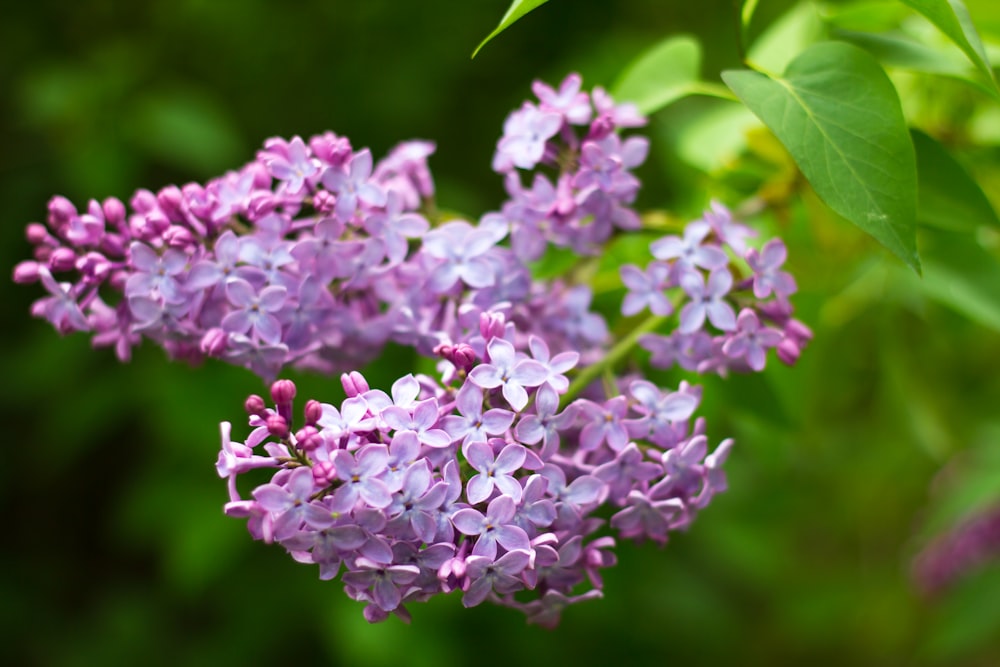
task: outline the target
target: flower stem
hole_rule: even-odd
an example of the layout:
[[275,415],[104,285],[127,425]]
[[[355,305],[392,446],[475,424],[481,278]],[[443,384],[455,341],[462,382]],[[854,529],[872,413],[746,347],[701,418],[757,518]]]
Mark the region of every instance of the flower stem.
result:
[[623,338],[600,361],[582,369],[572,382],[566,392],[561,398],[560,410],[564,408],[571,402],[588,386],[601,375],[606,369],[610,369],[627,355],[637,344],[640,337],[655,330],[667,320],[669,316],[650,315]]

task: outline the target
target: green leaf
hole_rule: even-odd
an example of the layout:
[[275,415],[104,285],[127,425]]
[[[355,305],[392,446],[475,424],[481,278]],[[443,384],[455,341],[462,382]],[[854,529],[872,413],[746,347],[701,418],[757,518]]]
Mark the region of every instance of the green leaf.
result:
[[832,209],[867,232],[919,273],[920,269],[915,236],[917,174],[914,151],[895,88],[877,62],[863,50],[845,43],[823,42],[810,47],[789,64],[784,76],[772,78],[759,72],[743,70],[722,72],[723,80],[780,139],[820,197]]
[[979,185],[958,161],[954,159],[942,145],[931,137],[917,130],[911,130],[917,160],[919,180],[917,218],[919,222],[950,230],[971,232],[981,225],[1000,226],[1000,220],[988,199]]
[[982,42],[965,6],[961,0],[902,0],[902,2],[922,14],[928,19],[961,49],[972,62],[996,88],[996,81]]
[[476,48],[471,57],[474,58],[483,47],[495,37],[521,18],[531,11],[546,3],[548,0],[513,0],[510,6],[498,25]]
[[675,36],[661,42],[643,53],[626,68],[611,91],[616,101],[633,101],[643,115],[650,115],[692,92],[699,76],[701,49],[696,39],[688,36]]
[[924,254],[926,268],[922,285],[926,294],[937,301],[996,331],[1000,330],[1000,262],[980,245],[973,235],[925,230],[922,238],[926,240],[927,247]]

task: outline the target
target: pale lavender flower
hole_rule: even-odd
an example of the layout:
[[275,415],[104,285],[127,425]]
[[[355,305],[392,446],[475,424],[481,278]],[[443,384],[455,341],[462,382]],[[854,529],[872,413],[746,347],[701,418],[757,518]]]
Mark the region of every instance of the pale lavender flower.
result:
[[756,313],[751,309],[745,308],[740,313],[736,323],[736,329],[723,345],[722,350],[727,356],[736,359],[744,358],[749,366],[753,371],[762,371],[766,364],[766,350],[775,347],[780,343],[783,337],[782,333],[773,328],[762,327]]
[[453,442],[461,439],[463,448],[471,442],[486,442],[489,436],[501,435],[509,429],[515,417],[513,412],[497,408],[483,411],[483,390],[471,382],[465,382],[456,395],[456,407],[460,415],[447,415],[441,422]]
[[609,400],[603,405],[583,399],[577,401],[579,412],[585,423],[580,434],[580,446],[583,451],[591,451],[596,449],[605,441],[613,451],[620,451],[628,443],[628,434],[624,421],[628,408],[627,398],[623,396],[618,396]]
[[420,573],[419,568],[413,565],[392,565],[388,566],[362,557],[356,560],[351,571],[345,573],[342,578],[345,583],[358,589],[366,589],[370,587],[372,591],[372,601],[383,611],[394,611],[399,605],[403,596],[400,588],[408,585],[414,581]]
[[717,328],[724,331],[730,331],[736,328],[736,318],[732,308],[723,298],[729,293],[732,283],[732,276],[727,269],[717,269],[710,274],[707,286],[700,272],[688,272],[681,275],[681,286],[691,299],[683,308],[680,314],[680,324],[678,331],[684,334],[690,334],[700,330],[706,318]]
[[515,167],[523,169],[533,169],[542,159],[547,141],[557,134],[564,121],[559,113],[544,111],[526,101],[521,109],[511,113],[504,122],[504,133],[497,145],[497,152],[494,158],[493,169],[499,172],[506,172]]
[[346,170],[334,167],[328,168],[322,176],[322,184],[337,195],[336,214],[341,221],[347,222],[352,219],[358,207],[359,201],[372,206],[384,206],[386,202],[386,192],[370,181],[372,170],[372,158],[369,150],[365,149],[353,155]]
[[474,288],[481,288],[493,285],[495,277],[492,265],[484,255],[501,239],[493,230],[475,228],[464,221],[453,221],[432,230],[423,237],[423,250],[428,256],[442,261],[432,268],[430,278],[430,288],[439,293],[447,291],[459,280]]
[[542,110],[555,112],[561,114],[568,123],[576,125],[585,125],[590,122],[592,111],[588,94],[581,91],[582,77],[576,73],[572,73],[565,78],[557,91],[543,82],[537,80],[532,83],[532,90],[539,100]]
[[524,463],[527,455],[525,448],[517,444],[508,444],[494,459],[494,451],[492,446],[484,442],[471,442],[464,452],[470,466],[479,473],[471,477],[467,486],[468,501],[474,505],[489,499],[495,487],[503,494],[512,498],[514,502],[520,502],[523,488],[513,474],[519,470]]
[[491,592],[508,594],[524,588],[524,582],[517,576],[528,567],[531,559],[531,552],[515,548],[494,561],[493,556],[485,557],[476,554],[468,558],[466,574],[470,583],[463,596],[462,602],[464,607],[473,607],[483,602]]
[[779,239],[773,239],[766,243],[760,252],[752,248],[747,250],[745,257],[754,274],[753,281],[753,287],[754,295],[761,300],[773,294],[780,299],[786,299],[796,291],[797,287],[794,279],[789,273],[779,270],[787,258],[787,250],[783,242]]
[[281,540],[295,533],[304,520],[305,512],[314,488],[312,471],[308,468],[303,467],[293,470],[284,485],[266,484],[258,487],[254,490],[253,495],[258,504],[274,516],[273,531],[274,539]]
[[336,468],[338,478],[345,483],[336,490],[334,495],[335,501],[347,503],[360,498],[374,508],[386,508],[392,501],[391,490],[379,477],[385,469],[388,461],[388,449],[383,445],[374,445],[370,444],[358,449],[355,456],[345,450],[340,449],[334,452],[331,459]]
[[627,287],[628,291],[622,303],[621,311],[624,316],[632,316],[637,314],[648,307],[654,315],[663,316],[669,315],[673,310],[673,306],[664,293],[664,289],[669,287],[670,265],[660,262],[651,262],[644,271],[633,265],[625,265],[620,268],[620,273],[623,284]]
[[405,431],[414,432],[421,443],[431,448],[443,448],[451,444],[452,439],[446,431],[441,428],[433,428],[438,425],[439,418],[438,403],[436,399],[430,398],[415,404],[412,414],[409,410],[396,406],[391,406],[382,410],[381,415],[383,421],[389,428],[398,432]]
[[70,283],[58,283],[46,267],[38,267],[38,275],[43,285],[51,296],[37,301],[32,307],[32,313],[36,316],[43,316],[61,332],[67,332],[73,329],[84,331],[89,331],[90,327],[78,304]]
[[521,412],[529,401],[526,387],[535,387],[545,382],[549,374],[548,370],[538,361],[527,359],[518,360],[513,345],[504,339],[494,338],[486,346],[491,361],[477,366],[469,373],[469,380],[484,389],[492,389],[502,387],[503,396],[515,411]]
[[169,303],[178,303],[184,299],[183,291],[177,277],[186,269],[187,259],[183,252],[173,249],[167,249],[161,256],[145,244],[135,241],[129,248],[130,263],[136,271],[127,280],[124,292],[126,297],[139,296],[160,296]]
[[472,552],[474,556],[484,556],[490,559],[495,558],[498,544],[509,551],[521,549],[526,551],[530,549],[530,541],[525,531],[513,522],[516,511],[515,501],[508,495],[500,495],[493,499],[489,504],[485,515],[472,508],[459,509],[451,518],[455,528],[464,534],[478,538]]
[[318,161],[311,156],[308,149],[300,137],[296,136],[282,148],[286,150],[275,150],[275,145],[269,146],[270,150],[262,152],[263,161],[269,172],[275,178],[285,182],[285,192],[290,195],[298,195],[319,172],[320,167]]
[[251,284],[244,280],[236,278],[226,283],[225,290],[227,298],[234,307],[223,319],[221,325],[225,331],[245,335],[248,331],[268,344],[278,344],[281,339],[281,323],[273,313],[279,312],[284,305],[287,294],[286,287],[273,285],[264,288],[258,293]]
[[699,267],[712,271],[720,269],[728,264],[729,259],[725,252],[719,248],[711,245],[702,245],[705,239],[711,230],[708,224],[696,222],[686,225],[683,239],[676,236],[667,236],[653,242],[650,247],[653,256],[660,260],[675,260],[674,266],[684,272],[690,272]]

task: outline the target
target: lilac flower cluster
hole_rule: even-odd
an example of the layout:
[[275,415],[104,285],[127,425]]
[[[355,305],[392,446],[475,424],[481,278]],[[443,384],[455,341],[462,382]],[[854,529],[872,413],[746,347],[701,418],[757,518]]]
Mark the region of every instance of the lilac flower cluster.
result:
[[[784,243],[776,238],[769,241],[759,250],[747,247],[746,239],[754,235],[753,230],[734,220],[730,211],[716,201],[702,218],[686,224],[682,236],[669,235],[655,241],[649,246],[653,259],[644,270],[635,265],[625,265],[620,270],[622,280],[628,289],[620,311],[626,316],[633,316],[647,309],[655,316],[666,317],[678,310],[679,324],[669,335],[652,333],[643,335],[638,342],[652,354],[651,365],[667,369],[676,364],[686,370],[724,374],[730,370],[742,372],[764,370],[767,350],[774,349],[779,359],[791,366],[813,335],[807,326],[792,317],[793,310],[789,298],[797,289],[794,277],[781,269],[788,255]],[[720,333],[713,336],[706,323]]]
[[[602,596],[600,569],[614,564],[614,537],[606,534],[606,525],[619,537],[666,543],[670,531],[687,529],[697,512],[727,485],[721,468],[733,441],[725,440],[709,455],[703,419],[692,420],[701,390],[686,384],[669,393],[642,379],[625,383],[624,393],[603,400],[577,399],[559,409],[578,355],[571,351],[550,357],[544,340],[531,336],[522,350],[512,326],[497,327],[497,314],[483,313],[478,350],[468,353],[465,371],[445,381],[407,375],[394,382],[390,394],[371,388],[357,371],[341,376],[348,397],[338,406],[308,400],[298,429],[293,408],[295,384],[283,379],[272,384],[273,410],[257,395],[246,401],[253,430],[243,443],[232,441],[230,424],[224,422],[217,470],[229,483],[228,515],[246,518],[253,538],[282,545],[297,562],[318,564],[321,580],[339,576],[349,597],[366,603],[365,617],[374,623],[394,613],[408,620],[407,604],[459,589],[468,608],[487,600],[524,611],[529,621],[552,627],[567,604]],[[239,474],[258,468],[275,468],[273,477],[244,498],[236,487]],[[531,600],[513,595],[520,591],[534,591]]]
[[[549,243],[562,247],[570,247],[580,254],[597,254],[615,229],[634,230],[640,227],[639,216],[628,206],[634,201],[640,182],[630,171],[645,161],[649,145],[647,138],[634,136],[623,140],[615,130],[643,126],[646,121],[631,104],[618,105],[599,87],[589,94],[580,90],[581,78],[574,74],[565,79],[557,91],[537,80],[532,88],[540,103],[527,102],[508,116],[493,161],[493,170],[506,175],[505,183],[510,199],[503,205],[502,214],[511,224],[511,248],[520,259],[531,260],[540,259]],[[553,168],[555,179],[536,171],[529,187],[525,187],[519,170],[532,170],[539,166]]]
[[[644,161],[649,143],[641,137],[621,138],[617,130],[644,124],[631,105],[617,105],[600,89],[582,93],[578,75],[570,75],[557,90],[536,81],[537,104],[528,102],[508,117],[492,166],[505,175],[510,200],[475,223],[436,219],[428,158],[435,146],[419,141],[403,143],[379,162],[332,132],[304,139],[269,139],[251,164],[207,183],[136,192],[128,208],[116,198],[90,202],[83,213],[62,196],[51,199],[47,221],[26,229],[35,257],[15,267],[15,282],[41,283],[48,293],[32,309],[62,332],[92,331],[94,346],[113,346],[123,362],[143,336],[158,342],[173,356],[195,362],[209,356],[246,367],[270,381],[286,366],[339,373],[348,398],[337,405],[307,401],[301,420],[294,413],[295,385],[284,379],[271,384],[272,409],[257,395],[245,403],[252,432],[239,443],[224,422],[217,471],[228,483],[227,515],[245,518],[253,538],[282,545],[298,562],[318,564],[322,580],[339,576],[349,596],[365,602],[369,621],[408,615],[404,604],[459,589],[467,607],[488,600],[525,611],[530,621],[552,627],[565,605],[602,596],[601,568],[613,565],[615,537],[666,543],[670,531],[683,530],[726,484],[721,469],[733,442],[724,439],[710,455],[704,421],[693,417],[702,389],[685,383],[668,392],[643,378],[631,356],[637,342],[653,352],[652,366],[679,365],[699,372],[760,371],[771,347],[784,362],[793,364],[812,333],[790,315],[795,282],[782,268],[786,252],[780,239],[749,249],[750,231],[718,205],[682,233],[653,242],[648,268],[624,266],[623,316],[652,311],[645,323],[613,345],[604,316],[591,310],[592,292],[586,283],[534,279],[527,265],[553,244],[584,254],[597,253],[614,232],[641,226],[631,206],[640,183],[630,171]],[[390,340],[438,359],[437,377],[403,375],[387,393],[371,388],[356,368],[376,357]],[[261,468],[275,470],[269,482],[241,495],[238,476]],[[670,335],[638,333],[661,328],[675,312],[678,325]],[[528,189],[519,170],[537,170]],[[629,376],[614,375],[630,359]]]

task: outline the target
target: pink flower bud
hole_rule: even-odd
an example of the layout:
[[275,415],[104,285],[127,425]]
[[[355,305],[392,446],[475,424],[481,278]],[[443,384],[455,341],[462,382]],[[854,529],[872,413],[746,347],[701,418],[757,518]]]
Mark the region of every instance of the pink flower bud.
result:
[[273,436],[280,439],[286,438],[289,434],[289,430],[287,422],[284,417],[273,413],[266,418],[266,425],[269,433]]
[[286,405],[291,404],[296,394],[296,385],[290,380],[282,379],[276,381],[272,384],[270,389],[272,398],[275,403],[279,405]]
[[203,336],[200,342],[200,349],[203,354],[210,357],[218,357],[224,352],[227,346],[228,338],[228,334],[220,328],[216,327],[208,330]]
[[329,461],[321,461],[313,465],[312,469],[313,479],[316,485],[320,487],[325,487],[336,479],[336,470],[334,464]]
[[488,312],[484,312],[480,314],[480,333],[487,343],[494,337],[502,338],[505,330],[505,318],[502,313]]
[[51,228],[56,229],[69,223],[70,220],[78,215],[76,207],[67,199],[57,194],[49,200],[48,207],[48,223]]
[[37,282],[39,278],[39,266],[37,262],[31,261],[24,261],[16,265],[13,272],[13,279],[16,284],[29,284]]
[[317,424],[323,413],[322,404],[318,401],[311,399],[306,402],[304,410],[306,424],[311,426]]
[[367,382],[361,373],[354,371],[348,373],[341,374],[341,382],[348,398],[352,398],[370,390],[370,388]]
[[310,452],[322,445],[323,439],[315,427],[311,426],[307,426],[297,431],[295,435],[298,445],[303,451]]
[[76,253],[69,248],[61,247],[54,250],[49,258],[49,267],[54,272],[63,272],[72,270],[75,266],[77,258]]
[[176,225],[170,225],[163,234],[163,239],[166,245],[173,248],[183,249],[195,243],[195,239],[191,232],[186,228]]
[[125,223],[127,213],[124,203],[120,200],[114,197],[109,197],[103,202],[102,209],[106,222],[120,229]]
[[260,416],[264,415],[266,407],[264,400],[258,395],[251,395],[246,400],[244,406],[245,410],[249,415]]
[[45,226],[39,223],[31,223],[26,226],[25,232],[26,238],[31,245],[37,245],[48,242],[52,240]]
[[795,364],[801,353],[801,347],[793,340],[787,337],[780,342],[776,348],[776,354],[781,361],[787,365],[791,366]]

